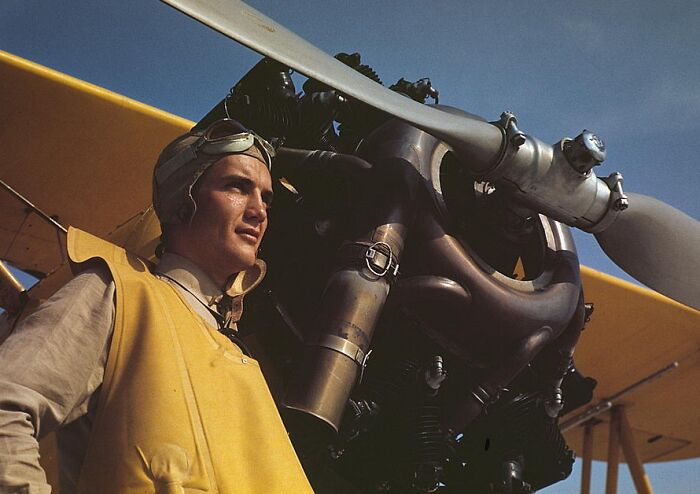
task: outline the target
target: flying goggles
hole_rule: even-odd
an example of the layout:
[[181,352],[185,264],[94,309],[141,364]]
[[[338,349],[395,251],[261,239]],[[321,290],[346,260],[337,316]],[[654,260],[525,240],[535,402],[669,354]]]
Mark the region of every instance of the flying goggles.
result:
[[[155,176],[158,183],[163,183],[177,170],[184,165],[198,159],[204,158],[208,155],[215,156],[230,154],[247,154],[260,159],[271,169],[272,163],[272,158],[275,154],[274,148],[265,140],[235,120],[226,118],[213,123],[203,132],[199,138],[156,169]],[[250,152],[254,148],[260,153]]]

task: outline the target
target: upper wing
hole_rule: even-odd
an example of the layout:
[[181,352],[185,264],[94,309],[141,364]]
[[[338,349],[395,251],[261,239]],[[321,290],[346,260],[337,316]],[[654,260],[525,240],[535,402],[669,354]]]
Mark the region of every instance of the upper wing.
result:
[[[0,179],[61,225],[72,225],[106,237],[150,203],[151,170],[160,150],[173,138],[192,126],[191,122],[4,52],[0,51],[0,120],[3,124],[0,139],[3,158],[0,162]],[[0,258],[41,278],[57,269],[65,260],[61,232],[25,202],[3,189],[0,193],[0,206],[3,212],[0,222]]]

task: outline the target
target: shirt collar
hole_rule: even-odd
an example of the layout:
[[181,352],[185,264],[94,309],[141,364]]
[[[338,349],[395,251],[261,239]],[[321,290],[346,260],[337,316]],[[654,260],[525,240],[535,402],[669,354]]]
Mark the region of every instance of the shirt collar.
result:
[[230,278],[225,292],[198,266],[188,259],[173,253],[165,252],[153,272],[155,272],[173,280],[188,291],[207,307],[213,308],[220,302],[225,293],[234,298],[242,301],[243,297],[260,283],[266,274],[266,266],[263,260],[258,259],[253,267]]
[[198,299],[203,304],[208,307],[214,307],[222,297],[223,293],[220,287],[200,268],[194,263],[188,259],[176,254],[167,252],[164,253],[154,271],[156,274],[160,274],[171,279],[180,285]]

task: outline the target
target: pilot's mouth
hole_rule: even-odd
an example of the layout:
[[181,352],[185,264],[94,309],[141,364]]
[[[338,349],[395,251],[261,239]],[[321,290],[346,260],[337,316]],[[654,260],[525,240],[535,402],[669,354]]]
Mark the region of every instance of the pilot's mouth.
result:
[[259,237],[259,233],[256,229],[252,228],[243,228],[241,229],[237,229],[236,232],[238,235],[252,243],[257,243]]

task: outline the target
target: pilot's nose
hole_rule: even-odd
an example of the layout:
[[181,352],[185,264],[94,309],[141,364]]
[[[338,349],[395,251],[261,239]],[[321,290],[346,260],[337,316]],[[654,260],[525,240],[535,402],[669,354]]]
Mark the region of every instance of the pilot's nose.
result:
[[246,212],[246,217],[250,219],[255,219],[261,223],[267,220],[267,205],[263,199],[261,193],[257,193],[251,195]]

